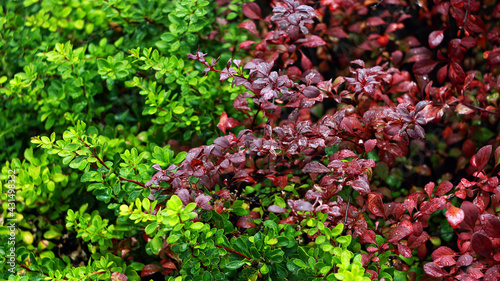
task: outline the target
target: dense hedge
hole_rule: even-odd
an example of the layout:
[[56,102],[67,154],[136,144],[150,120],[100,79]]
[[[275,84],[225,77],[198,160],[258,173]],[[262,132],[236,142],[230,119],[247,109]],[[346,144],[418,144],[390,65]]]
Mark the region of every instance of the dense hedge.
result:
[[500,170],[499,98],[500,78],[500,5],[492,1],[388,1],[335,0],[231,1],[66,0],[62,1],[11,1],[1,5],[0,125],[1,199],[0,278],[11,280],[498,280],[500,276]]

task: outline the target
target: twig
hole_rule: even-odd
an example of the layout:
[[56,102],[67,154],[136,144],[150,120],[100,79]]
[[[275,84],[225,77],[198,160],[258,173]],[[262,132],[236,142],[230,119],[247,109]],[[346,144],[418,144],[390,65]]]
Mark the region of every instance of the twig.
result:
[[251,260],[251,259],[243,254],[240,253],[234,250],[227,248],[223,246],[220,246],[216,244],[214,244],[216,247],[224,249],[232,253],[236,254],[249,260]]

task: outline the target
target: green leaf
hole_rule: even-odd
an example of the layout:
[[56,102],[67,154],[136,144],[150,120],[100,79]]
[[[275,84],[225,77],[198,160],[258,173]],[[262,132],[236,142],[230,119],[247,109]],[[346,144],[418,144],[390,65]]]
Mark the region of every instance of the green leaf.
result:
[[[157,222],[153,222],[149,224],[145,227],[145,232],[147,235],[151,235],[154,234],[154,233],[157,229],[158,224]],[[127,205],[123,205],[121,206],[125,206]]]
[[231,270],[235,270],[241,267],[246,264],[246,262],[242,260],[243,261],[233,261],[229,262],[226,266],[226,268]]
[[185,111],[184,107],[180,106],[176,106],[173,110],[174,113],[177,114],[181,114],[185,112]]
[[204,225],[204,223],[202,222],[196,222],[192,224],[190,228],[191,229],[196,230],[200,230]]
[[157,235],[150,241],[149,242],[152,250],[155,255],[157,255],[161,249],[163,245],[163,242],[161,238]]
[[176,195],[172,195],[168,202],[167,203],[167,207],[172,210],[178,212],[180,212],[183,206],[181,199]]
[[309,266],[306,263],[299,259],[295,259],[294,258],[293,263],[296,265],[300,267],[305,268]]

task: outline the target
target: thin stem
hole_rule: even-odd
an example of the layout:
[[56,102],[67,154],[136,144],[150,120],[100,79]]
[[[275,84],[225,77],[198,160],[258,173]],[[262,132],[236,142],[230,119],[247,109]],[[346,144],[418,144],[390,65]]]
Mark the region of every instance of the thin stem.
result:
[[240,253],[234,250],[227,248],[226,247],[215,244],[214,244],[216,247],[224,249],[230,252],[238,255],[249,260],[251,260],[251,259],[243,254]]

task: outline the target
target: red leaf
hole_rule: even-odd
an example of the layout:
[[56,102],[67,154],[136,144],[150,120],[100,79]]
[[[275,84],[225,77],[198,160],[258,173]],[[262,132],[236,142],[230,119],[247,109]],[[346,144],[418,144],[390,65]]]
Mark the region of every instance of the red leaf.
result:
[[463,254],[465,255],[460,256],[457,261],[457,265],[461,267],[464,266],[468,266],[473,263],[473,258],[472,256],[468,254]]
[[398,250],[400,254],[406,258],[411,258],[412,256],[411,249],[407,246],[400,243],[398,243]]
[[363,177],[358,177],[358,179],[349,182],[353,189],[357,191],[361,194],[366,194],[370,193],[370,187],[366,179],[361,178]]
[[262,19],[260,7],[256,3],[252,2],[247,2],[242,5],[242,10],[244,15],[249,18],[254,19]]
[[462,68],[459,64],[455,62],[451,62],[450,65],[449,73],[449,77],[453,85],[454,84],[455,85],[463,83],[465,79],[465,73]]
[[302,68],[304,71],[312,69],[313,66],[312,63],[306,55],[301,52],[302,53],[301,60],[301,64]]
[[483,230],[490,236],[496,238],[500,238],[500,219],[494,215],[490,214],[482,214],[480,217],[481,225],[483,226]]
[[464,212],[465,216],[464,220],[461,224],[460,226],[465,229],[468,230],[474,230],[478,215],[479,214],[478,209],[472,202],[468,201],[463,201],[465,202],[462,202],[461,208]]
[[308,162],[302,170],[303,173],[315,173],[313,174],[326,173],[331,172],[331,170],[326,167],[322,164],[318,162],[310,162],[309,164]]
[[218,191],[217,190],[216,195],[222,198],[226,199],[230,198],[230,191],[227,189],[223,189]]
[[162,263],[163,268],[171,269],[176,270],[177,270],[176,266],[173,262],[168,260],[169,261],[163,262]]
[[488,145],[483,147],[471,158],[471,165],[477,168],[478,171],[482,171],[484,169],[488,162],[492,149],[492,145]]
[[242,124],[233,118],[227,117],[227,115],[224,111],[221,115],[221,117],[219,122],[217,126],[220,130],[224,132],[225,135],[227,129],[230,129],[236,127],[236,126]]
[[[413,67],[413,73],[416,75],[425,75],[431,72],[435,67],[438,63],[437,61],[434,61],[430,59],[424,59],[416,62]],[[465,79],[465,74],[464,77]]]
[[448,74],[448,64],[446,64],[446,65],[440,68],[437,73],[437,78],[439,83],[443,83],[445,80]]
[[338,38],[348,38],[348,36],[346,32],[339,27],[335,27],[333,28],[327,29],[325,32],[325,34]]
[[321,37],[314,35],[308,36],[310,37],[305,38],[305,42],[301,44],[306,47],[315,48],[321,46],[326,45],[326,43]]
[[398,241],[408,236],[413,233],[413,227],[410,221],[406,220],[405,220],[401,222],[400,221],[399,225],[394,228],[389,235],[388,240],[385,242],[389,243],[393,243]]
[[367,19],[367,26],[376,26],[380,25],[387,24],[384,20],[379,17],[371,17]]
[[281,224],[288,224],[292,225],[296,223],[297,219],[295,216],[291,216],[289,217],[288,217],[284,219],[283,219],[278,223]]
[[429,197],[430,199],[433,192],[435,185],[435,183],[433,182],[429,182],[429,183],[425,185],[424,189],[427,194]]
[[428,39],[430,47],[432,48],[436,48],[443,40],[444,39],[443,30],[437,30],[432,32],[431,32]]
[[497,264],[496,266],[489,268],[484,274],[484,281],[496,281],[500,280],[500,270]]
[[432,262],[431,262],[424,265],[424,271],[429,275],[433,277],[442,277],[448,274],[439,266],[436,263]]
[[369,140],[364,143],[365,153],[367,153],[373,150],[375,147],[377,143],[377,140],[375,139],[371,139]]
[[259,34],[256,28],[256,26],[254,22],[250,20],[248,21],[243,22],[239,24],[238,23],[238,27],[245,29],[251,32],[257,36],[259,36]]
[[437,211],[443,209],[446,203],[446,200],[443,198],[434,198],[429,201],[426,201],[422,203],[420,208],[420,212],[425,215],[429,215],[432,214]]
[[451,182],[447,181],[442,181],[438,186],[436,191],[435,196],[441,196],[447,193],[453,188],[453,184]]
[[[495,160],[495,166],[499,165],[500,163],[500,146],[498,146],[495,150],[494,154]],[[500,75],[499,77],[499,82],[500,80]]]
[[373,214],[380,217],[384,217],[386,216],[384,211],[382,198],[381,194],[377,193],[370,193],[368,196],[368,210]]
[[446,212],[445,216],[453,229],[457,228],[458,225],[463,222],[465,217],[464,212],[463,210],[454,206],[451,206]]
[[242,42],[241,42],[239,46],[239,49],[242,49],[243,47],[243,49],[249,46],[250,46],[255,43],[255,41],[247,40]]
[[347,149],[344,149],[339,151],[334,154],[333,153],[332,159],[335,160],[343,159],[351,157],[358,158],[358,155],[352,151]]
[[444,246],[442,246],[438,248],[431,254],[432,259],[435,260],[436,260],[445,256],[454,256],[457,254],[453,250],[448,247]]
[[488,258],[491,256],[491,252],[493,247],[491,242],[489,238],[485,235],[481,233],[477,232],[472,235],[471,242],[471,246],[474,251],[475,252],[480,255],[484,257]]
[[141,272],[141,277],[144,277],[155,274],[155,273],[160,271],[163,270],[162,266],[155,264],[148,264],[144,266]]
[[245,216],[240,217],[237,222],[236,225],[237,227],[241,228],[250,229],[248,228],[253,228],[257,225],[254,222],[254,218],[250,215],[243,215]]

